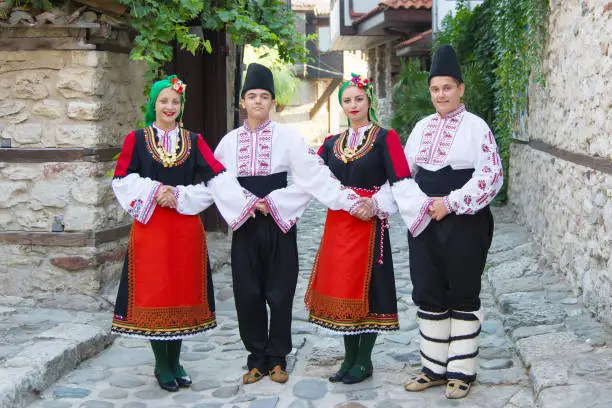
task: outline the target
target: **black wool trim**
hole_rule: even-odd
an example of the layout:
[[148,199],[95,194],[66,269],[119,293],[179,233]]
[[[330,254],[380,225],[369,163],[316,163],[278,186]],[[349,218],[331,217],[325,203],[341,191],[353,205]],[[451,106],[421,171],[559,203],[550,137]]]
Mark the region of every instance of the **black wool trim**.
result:
[[468,354],[459,355],[453,356],[448,358],[448,362],[458,360],[471,359],[476,357],[477,355],[478,357],[479,352],[477,349],[476,352]]
[[447,311],[441,314],[430,314],[425,311],[421,310],[417,311],[417,317],[418,317],[425,320],[429,320],[436,321],[445,320],[451,317],[451,315],[450,311]]
[[426,367],[422,367],[421,371],[424,374],[429,378],[433,380],[443,380],[447,379],[447,375],[445,374],[441,374],[433,372],[432,370]]
[[449,338],[445,339],[438,339],[434,338],[424,335],[422,331],[419,331],[421,337],[426,340],[429,341],[437,343],[449,343],[450,339]]
[[458,372],[447,372],[446,376],[448,380],[460,380],[470,384],[476,380],[476,374],[470,375]]
[[447,366],[447,363],[444,363],[434,359],[428,356],[421,351],[420,353],[422,357],[431,362],[435,364],[440,366],[445,367]]
[[475,332],[467,335],[455,336],[451,336],[449,340],[451,342],[461,340],[472,339],[478,337],[481,332],[481,327],[479,326],[478,330]]
[[466,321],[475,321],[479,320],[477,316],[474,313],[470,312],[461,312],[452,310],[450,314],[451,314],[451,318],[454,319]]

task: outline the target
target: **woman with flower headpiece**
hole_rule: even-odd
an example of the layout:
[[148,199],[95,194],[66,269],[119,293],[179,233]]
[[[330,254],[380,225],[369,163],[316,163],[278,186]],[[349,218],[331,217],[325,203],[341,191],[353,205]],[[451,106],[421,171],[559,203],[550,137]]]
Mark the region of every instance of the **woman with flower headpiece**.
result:
[[351,216],[343,212],[329,210],[319,250],[315,259],[307,293],[305,299],[310,321],[316,325],[344,336],[345,358],[338,372],[329,378],[330,382],[358,383],[371,376],[373,371],[371,356],[377,333],[399,330],[394,274],[389,237],[387,216],[397,210],[391,190],[401,188],[410,174],[398,134],[392,129],[384,129],[379,125],[377,115],[377,103],[372,83],[360,75],[352,74],[352,78],[341,85],[339,92],[339,101],[348,119],[349,128],[346,132],[328,137],[319,150],[319,155],[342,184],[358,193],[367,205],[360,208],[358,212],[367,212],[366,221]]
[[[186,130],[180,124],[184,109],[186,85],[174,75],[154,83],[151,89],[145,117],[145,128],[132,131],[126,136],[115,170],[112,187],[119,203],[134,219],[116,302],[112,328],[113,333],[150,340],[155,357],[155,375],[161,388],[170,391],[178,391],[179,387],[188,387],[192,381],[179,362],[182,339],[216,327],[213,291],[204,229],[198,214],[214,202],[232,228],[241,226],[257,206],[257,197],[242,188],[216,159],[201,135]],[[200,176],[203,182],[195,185],[196,176]]]

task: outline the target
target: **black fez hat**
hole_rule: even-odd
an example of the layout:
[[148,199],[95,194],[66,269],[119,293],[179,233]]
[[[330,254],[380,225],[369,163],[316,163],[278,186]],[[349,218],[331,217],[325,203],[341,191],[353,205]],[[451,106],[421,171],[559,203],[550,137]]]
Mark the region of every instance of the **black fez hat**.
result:
[[450,45],[441,45],[433,56],[430,71],[428,78],[428,84],[434,76],[449,76],[454,78],[461,83],[463,83],[459,61],[459,60],[455,51]]
[[263,89],[268,91],[271,93],[273,100],[275,97],[273,75],[270,69],[258,63],[251,63],[248,67],[244,84],[241,94],[241,98],[244,98],[245,93],[249,90],[254,89]]

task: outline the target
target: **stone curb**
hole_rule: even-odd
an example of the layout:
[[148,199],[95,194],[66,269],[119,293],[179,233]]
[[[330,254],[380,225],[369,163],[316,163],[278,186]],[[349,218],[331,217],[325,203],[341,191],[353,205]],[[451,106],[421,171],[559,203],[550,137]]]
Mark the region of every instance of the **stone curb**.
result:
[[540,408],[572,408],[583,404],[587,391],[589,406],[604,407],[612,400],[612,390],[609,386],[612,376],[609,371],[612,366],[612,333],[609,328],[595,320],[577,297],[570,291],[570,287],[539,254],[539,248],[530,238],[525,228],[516,224],[511,209],[499,209],[495,210],[496,224],[496,236],[504,229],[508,231],[502,238],[495,239],[490,252],[486,274],[506,332],[528,372],[536,405]]
[[107,328],[89,324],[62,323],[37,335],[33,344],[24,348],[12,357],[6,360],[0,367],[0,408],[17,408],[25,406],[34,400],[40,392],[56,381],[67,372],[74,369],[78,364],[99,352],[111,344],[112,336]]
[[[0,364],[0,408],[22,408],[37,398],[40,392],[54,383],[65,374],[74,369],[83,361],[99,353],[111,344],[115,338],[109,331],[111,314],[109,311],[108,320],[100,321],[100,313],[94,314],[83,323],[60,323],[54,327],[34,335],[33,342]],[[207,236],[211,270],[216,272],[229,263],[230,255],[231,235],[219,232],[208,232]],[[9,319],[17,312],[17,308],[0,306],[0,319]],[[32,313],[44,313],[44,309],[32,309]]]

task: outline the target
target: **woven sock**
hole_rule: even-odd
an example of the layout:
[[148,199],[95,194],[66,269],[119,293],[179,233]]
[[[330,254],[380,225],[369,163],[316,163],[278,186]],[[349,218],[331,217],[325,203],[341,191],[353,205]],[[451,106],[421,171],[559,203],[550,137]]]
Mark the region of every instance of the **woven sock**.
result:
[[370,371],[372,368],[372,363],[371,359],[372,351],[376,341],[377,335],[376,333],[368,333],[359,335],[359,347],[356,358],[355,363],[349,372],[350,375],[358,377],[363,375],[364,373],[361,367],[364,367],[366,371]]
[[360,335],[344,335],[345,358],[339,370],[345,371],[349,371],[354,364],[356,360],[359,348]]
[[180,355],[182,344],[182,340],[172,340],[167,342],[168,356],[168,364],[175,377],[183,377],[188,376],[184,369],[180,364]]
[[155,371],[158,375],[162,382],[168,382],[174,380],[174,375],[168,364],[168,356],[167,341],[155,340],[150,341],[155,358]]

